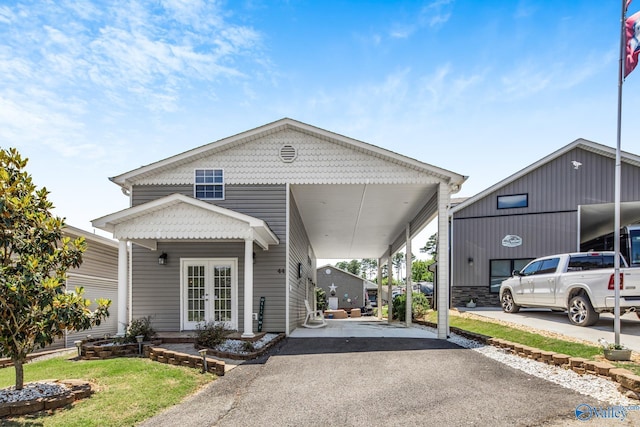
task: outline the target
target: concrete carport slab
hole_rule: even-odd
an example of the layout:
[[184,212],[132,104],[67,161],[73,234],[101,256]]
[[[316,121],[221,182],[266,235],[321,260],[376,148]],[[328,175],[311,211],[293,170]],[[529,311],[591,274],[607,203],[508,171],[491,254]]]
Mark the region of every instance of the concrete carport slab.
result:
[[367,338],[437,338],[436,334],[430,330],[418,326],[408,327],[403,323],[396,322],[389,323],[373,318],[356,318],[352,319],[343,319],[335,320],[327,319],[327,327],[310,329],[302,328],[296,328],[290,335],[291,338],[346,338],[350,337]]

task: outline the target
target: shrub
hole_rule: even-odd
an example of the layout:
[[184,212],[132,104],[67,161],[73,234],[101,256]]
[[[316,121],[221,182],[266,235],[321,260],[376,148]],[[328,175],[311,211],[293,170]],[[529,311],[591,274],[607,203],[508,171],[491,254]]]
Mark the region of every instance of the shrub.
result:
[[322,310],[326,310],[328,306],[327,296],[325,291],[321,288],[316,288],[315,291],[317,309]]
[[[412,318],[418,318],[423,317],[430,308],[429,302],[425,295],[420,292],[412,292]],[[406,295],[403,294],[393,299],[393,318],[401,321],[405,321],[406,315]]]
[[204,324],[198,324],[196,328],[196,344],[204,347],[213,348],[224,342],[227,338],[227,336],[231,331],[225,328],[224,324],[211,321]]
[[127,326],[125,335],[124,342],[131,343],[137,343],[136,336],[142,335],[144,336],[143,341],[150,341],[156,334],[156,332],[151,325],[151,316],[148,316],[136,319],[135,319]]

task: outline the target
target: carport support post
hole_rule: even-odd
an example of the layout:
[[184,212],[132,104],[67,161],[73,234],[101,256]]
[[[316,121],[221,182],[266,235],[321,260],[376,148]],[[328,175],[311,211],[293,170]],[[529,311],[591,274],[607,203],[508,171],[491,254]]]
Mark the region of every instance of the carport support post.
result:
[[253,239],[245,239],[244,268],[244,331],[242,337],[247,338],[251,338],[255,336],[252,331],[253,321]]
[[380,321],[382,318],[382,263],[383,259],[379,257],[378,261],[377,274],[377,283],[378,287],[377,296],[377,316]]
[[405,318],[407,327],[411,327],[412,317],[412,291],[413,291],[411,278],[412,272],[412,263],[410,227],[410,224],[406,224],[406,252],[405,256],[406,270],[405,268],[406,274],[405,280],[406,284],[406,314]]
[[127,315],[127,305],[128,297],[127,293],[128,289],[128,246],[126,240],[119,240],[118,245],[118,281],[117,296],[118,300],[117,317],[117,336],[124,336],[128,322]]
[[450,201],[449,185],[440,182],[438,192],[438,211],[437,272],[437,294],[436,292],[438,312],[437,318],[437,337],[440,339],[447,339],[450,331],[449,326],[449,261],[450,257],[449,248],[449,231],[448,208]]
[[393,288],[393,272],[392,268],[393,268],[392,262],[393,254],[392,247],[390,244],[389,249],[389,256],[387,261],[388,281],[388,323],[391,323],[393,319],[393,310],[392,306],[393,302],[393,298],[392,294]]

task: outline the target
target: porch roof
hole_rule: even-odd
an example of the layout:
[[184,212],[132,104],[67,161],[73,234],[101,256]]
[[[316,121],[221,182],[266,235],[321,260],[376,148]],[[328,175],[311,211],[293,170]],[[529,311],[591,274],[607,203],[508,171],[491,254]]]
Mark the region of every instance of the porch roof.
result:
[[227,209],[181,194],[174,194],[92,220],[94,227],[113,233],[114,238],[121,240],[130,240],[142,246],[155,250],[158,240],[238,240],[252,239],[261,247],[266,250],[272,245],[279,245],[279,240],[263,220]]

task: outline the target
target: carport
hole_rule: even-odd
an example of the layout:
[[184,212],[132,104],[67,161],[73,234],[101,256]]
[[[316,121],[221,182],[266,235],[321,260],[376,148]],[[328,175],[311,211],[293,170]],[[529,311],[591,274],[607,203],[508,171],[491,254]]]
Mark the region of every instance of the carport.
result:
[[[353,259],[372,258],[378,261],[377,281],[378,285],[378,296],[382,294],[382,270],[385,263],[391,271],[391,261],[394,255],[404,247],[406,254],[412,254],[412,239],[437,217],[438,247],[436,302],[438,307],[449,308],[449,232],[448,211],[452,194],[457,193],[467,177],[381,148],[348,138],[339,137],[339,142],[356,151],[359,158],[349,159],[362,165],[371,162],[371,157],[384,161],[385,169],[361,171],[342,169],[338,166],[332,171],[314,171],[316,178],[311,177],[305,182],[290,183],[290,188],[316,258],[325,259]],[[449,334],[448,310],[438,310],[438,338],[445,339]],[[407,287],[411,289],[411,262],[406,262]],[[411,295],[409,291],[406,318],[411,320]],[[329,134],[335,143],[337,135]],[[387,294],[391,295],[391,282]],[[393,315],[389,306],[389,319]]]

